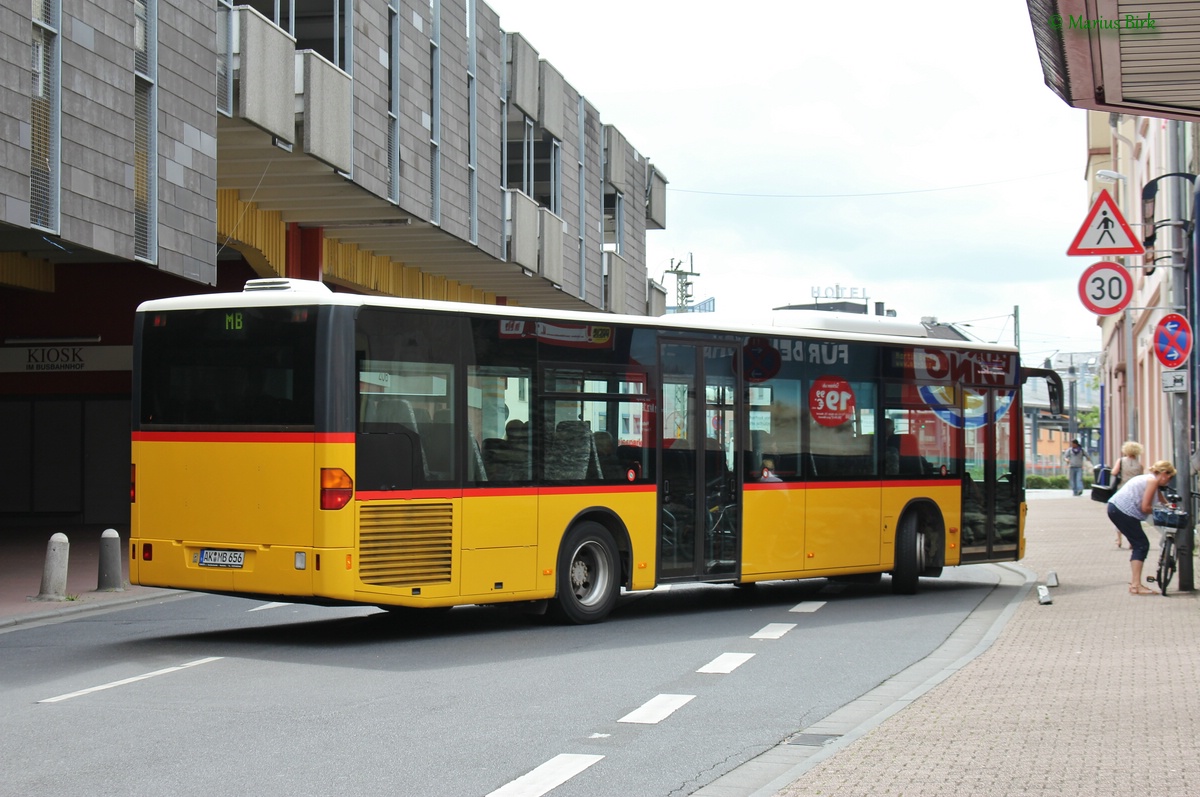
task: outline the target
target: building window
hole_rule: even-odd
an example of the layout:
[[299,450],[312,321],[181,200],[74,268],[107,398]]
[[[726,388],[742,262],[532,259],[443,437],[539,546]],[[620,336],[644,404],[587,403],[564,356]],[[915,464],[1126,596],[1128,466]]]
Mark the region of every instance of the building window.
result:
[[401,134],[399,117],[401,96],[400,67],[401,42],[400,17],[400,0],[389,0],[388,9],[388,34],[389,38],[388,55],[388,150],[389,198],[392,203],[400,203],[400,178],[401,174],[400,143]]
[[623,192],[612,190],[606,192],[604,196],[604,236],[603,247],[604,251],[622,255],[624,251],[625,203]]
[[216,88],[217,94],[217,111],[228,117],[233,115],[233,68],[232,64],[233,54],[233,7],[232,0],[217,0],[216,30],[217,36]]
[[477,61],[477,38],[475,34],[476,18],[476,0],[466,0],[466,33],[468,40],[467,108],[468,112],[468,164],[469,242],[477,245],[479,224],[478,211],[478,184],[477,83],[476,79]]
[[135,57],[135,83],[134,138],[135,149],[134,180],[135,185],[134,252],[136,258],[150,262],[156,262],[157,236],[157,131],[155,121],[157,114],[157,47],[157,0],[135,0],[135,29],[137,33]]
[[586,112],[585,101],[581,96],[577,105],[577,128],[578,132],[577,149],[578,156],[577,165],[578,214],[577,225],[577,261],[579,280],[579,298],[586,300],[587,294],[586,262],[587,198],[586,172],[584,160],[586,149]]
[[30,161],[30,225],[56,233],[59,223],[60,145],[61,102],[58,83],[60,58],[59,47],[59,29],[61,10],[57,0],[33,0],[33,17],[31,37],[30,118],[31,122]]
[[441,199],[440,194],[441,172],[441,90],[440,15],[441,7],[440,0],[430,0],[430,11],[432,19],[430,45],[431,92],[430,107],[430,158],[431,202],[430,221],[434,224],[441,224]]

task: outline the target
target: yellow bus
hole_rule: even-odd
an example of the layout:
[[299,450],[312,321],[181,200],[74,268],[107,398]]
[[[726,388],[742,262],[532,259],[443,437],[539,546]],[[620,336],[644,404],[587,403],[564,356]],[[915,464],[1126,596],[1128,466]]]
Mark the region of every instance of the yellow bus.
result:
[[370,604],[392,609],[525,602],[577,624],[603,620],[620,594],[678,582],[752,583],[769,580],[837,577],[874,580],[887,572],[893,591],[907,594],[948,565],[1019,560],[1024,550],[1022,382],[1030,375],[1045,376],[1062,395],[1054,372],[1022,370],[1015,348],[970,342],[941,328],[874,317],[776,310],[751,323],[723,323],[704,313],[651,318],[383,298],[334,292],[317,281],[251,279],[243,292],[159,299],[141,304],[135,318],[131,492],[131,581],[136,584],[325,605]]

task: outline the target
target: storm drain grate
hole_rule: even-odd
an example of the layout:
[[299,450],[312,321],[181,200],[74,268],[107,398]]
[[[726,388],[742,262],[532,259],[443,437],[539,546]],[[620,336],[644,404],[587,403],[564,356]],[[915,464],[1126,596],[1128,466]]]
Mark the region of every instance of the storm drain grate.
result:
[[790,745],[807,746],[812,746],[819,747],[841,738],[841,735],[833,734],[823,734],[801,733],[793,736],[787,739],[786,743]]

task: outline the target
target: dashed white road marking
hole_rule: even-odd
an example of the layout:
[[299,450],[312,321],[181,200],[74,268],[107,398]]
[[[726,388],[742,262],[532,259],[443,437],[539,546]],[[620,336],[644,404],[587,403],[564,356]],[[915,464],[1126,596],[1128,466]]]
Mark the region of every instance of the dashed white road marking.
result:
[[751,636],[752,639],[778,639],[796,627],[796,624],[782,623],[770,623]]
[[602,755],[569,754],[560,754],[520,777],[489,793],[486,797],[540,797],[604,758]]
[[278,602],[269,602],[249,609],[248,612],[253,612],[294,605],[290,603]]
[[728,652],[722,654],[712,661],[697,670],[698,673],[713,673],[724,674],[729,673],[753,657],[756,654],[744,653],[736,653]]
[[650,700],[637,709],[617,721],[622,723],[655,724],[662,721],[684,705],[694,699],[696,695],[666,694],[660,694]]
[[166,668],[145,674],[108,683],[82,690],[38,701],[40,703],[52,703],[59,702],[104,690],[133,683],[155,677],[180,671],[189,668],[220,660],[224,657],[208,657],[177,666]]
[[824,606],[827,602],[823,601],[806,601],[798,604],[790,609],[789,611],[795,613],[810,613],[815,612]]

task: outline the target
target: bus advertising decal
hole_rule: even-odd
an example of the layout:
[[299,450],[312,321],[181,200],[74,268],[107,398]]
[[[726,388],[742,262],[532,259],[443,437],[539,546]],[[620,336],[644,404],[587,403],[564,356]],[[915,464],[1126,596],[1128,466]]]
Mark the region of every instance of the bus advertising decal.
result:
[[921,385],[916,389],[922,401],[929,406],[940,420],[956,428],[965,429],[973,429],[981,427],[1002,418],[1011,406],[1016,392],[996,393],[994,411],[990,416],[986,409],[986,395],[975,390],[963,388],[963,407],[958,407],[957,390],[954,386],[940,385]]
[[[911,351],[911,361],[905,363],[905,377],[919,381],[952,382],[993,386],[1015,385],[1017,377],[1016,358],[1011,352],[963,352],[952,350],[925,348],[917,348]],[[905,351],[906,361],[910,353]]]
[[550,344],[580,348],[612,348],[614,339],[612,326],[582,325],[506,319],[499,322],[499,337],[503,339],[533,339]]
[[834,376],[824,376],[814,381],[809,391],[808,402],[811,416],[818,424],[828,427],[836,427],[848,422],[854,416],[855,400],[853,391],[847,380]]

